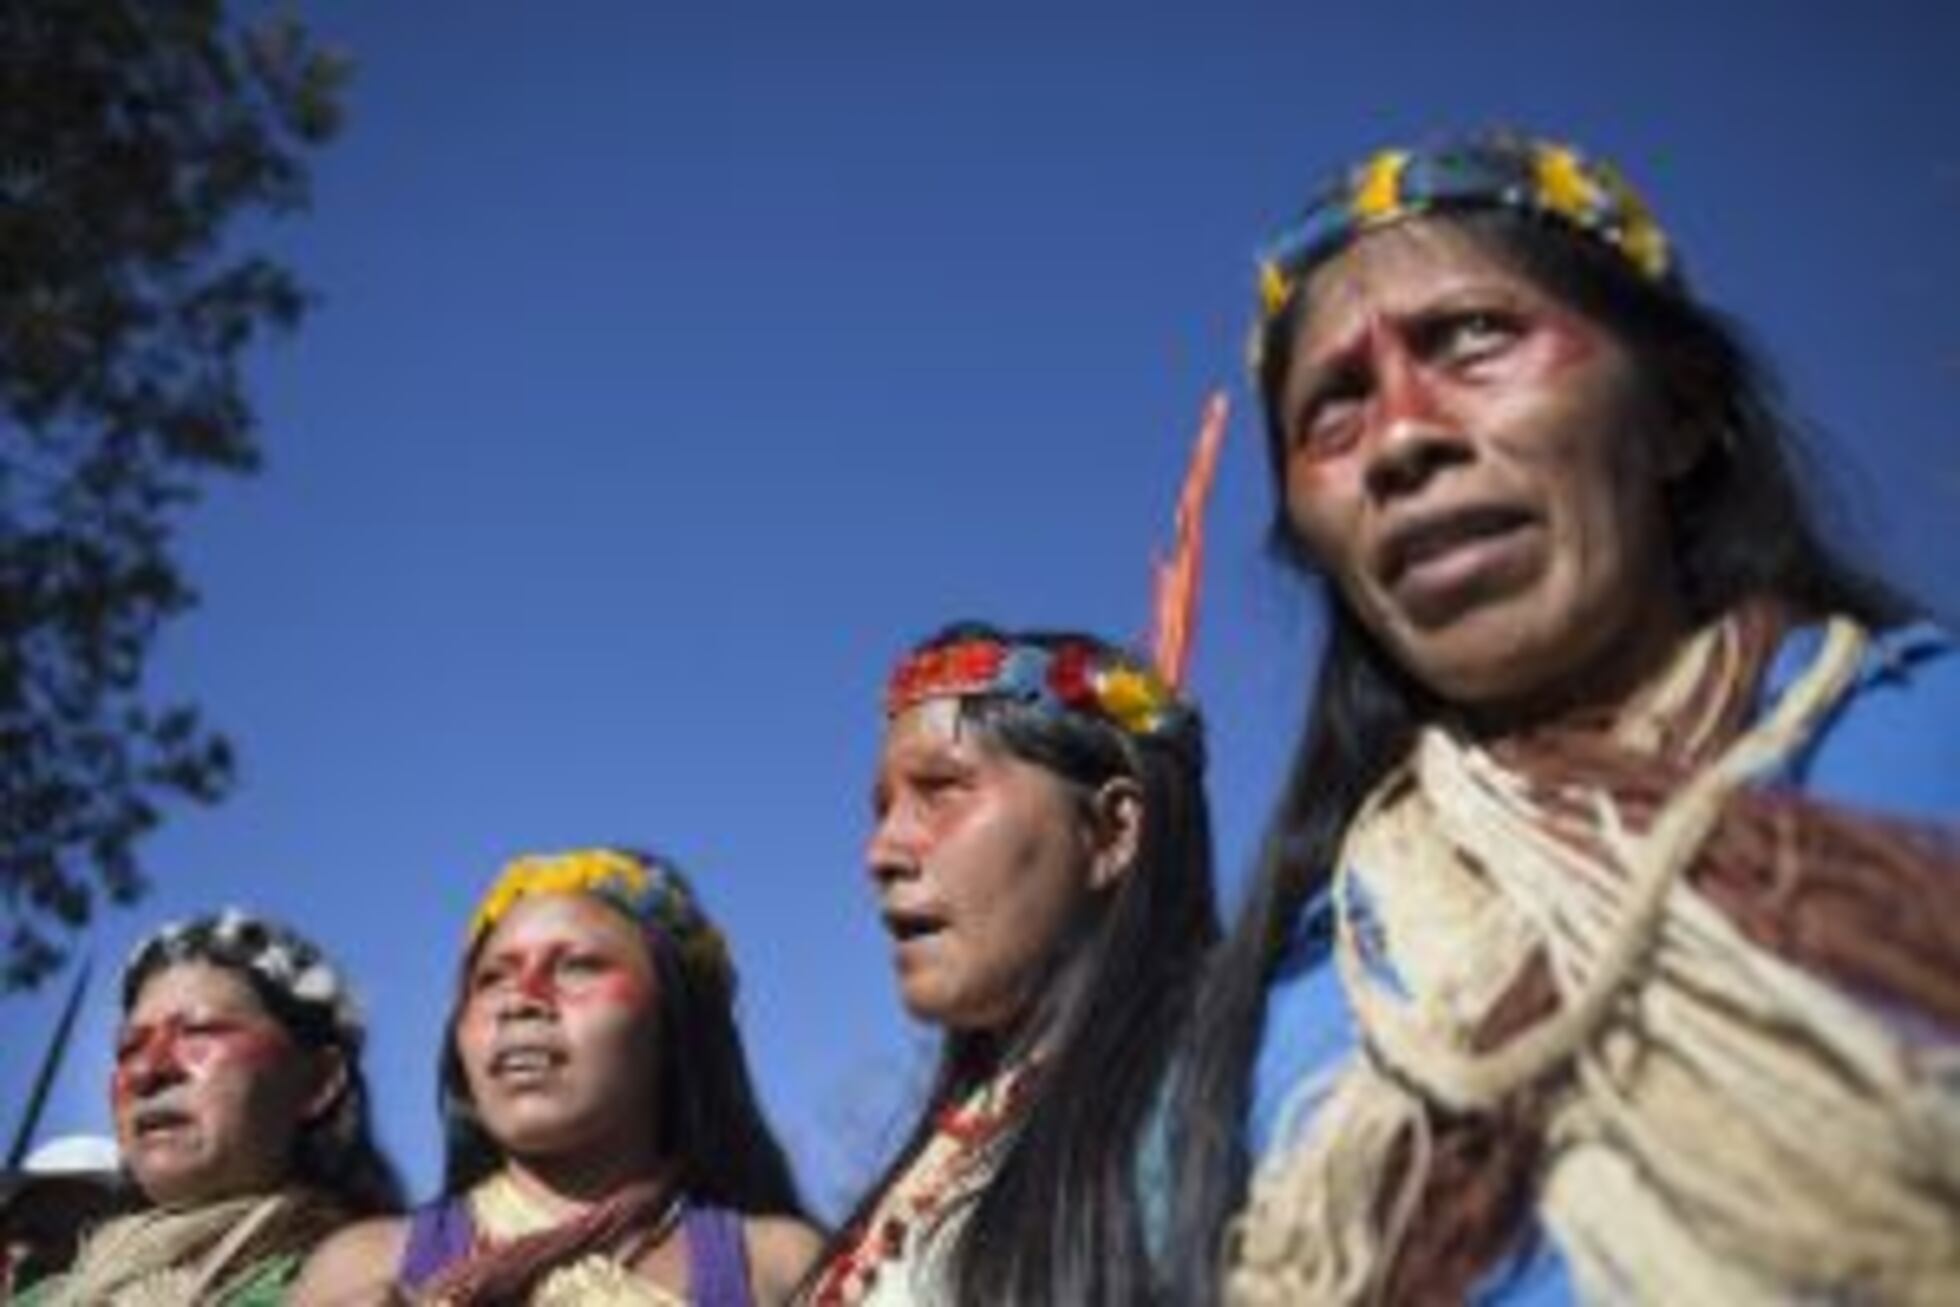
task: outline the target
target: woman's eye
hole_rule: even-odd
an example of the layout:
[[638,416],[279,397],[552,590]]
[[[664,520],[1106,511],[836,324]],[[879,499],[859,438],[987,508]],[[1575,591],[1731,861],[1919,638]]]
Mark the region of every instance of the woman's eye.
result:
[[922,804],[929,809],[938,810],[959,803],[971,788],[971,777],[961,773],[933,773],[918,778],[913,786]]
[[1289,433],[1291,446],[1297,451],[1323,457],[1338,452],[1351,442],[1355,422],[1366,399],[1366,383],[1356,376],[1339,376],[1322,383],[1313,390],[1298,411]]
[[1458,362],[1477,361],[1498,352],[1519,335],[1518,324],[1509,315],[1487,310],[1471,310],[1451,316],[1441,324],[1438,334],[1439,353],[1449,360]]
[[472,975],[470,982],[471,993],[482,993],[490,991],[504,983],[509,974],[506,968],[490,967],[479,970]]
[[957,787],[962,780],[957,774],[947,771],[916,772],[910,779],[911,789],[920,794],[930,796],[941,795]]

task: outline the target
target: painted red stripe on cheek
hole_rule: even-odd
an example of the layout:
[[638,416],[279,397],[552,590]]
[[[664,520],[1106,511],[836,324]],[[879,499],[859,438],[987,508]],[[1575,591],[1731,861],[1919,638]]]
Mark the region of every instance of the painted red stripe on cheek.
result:
[[185,1041],[184,1060],[187,1066],[202,1070],[229,1064],[246,1070],[257,1071],[273,1066],[293,1052],[292,1043],[278,1028],[253,1025],[212,1032],[200,1038]]
[[651,997],[651,987],[647,980],[636,972],[622,968],[608,971],[595,978],[594,983],[578,995],[579,1000],[597,1005],[629,1010],[639,1010],[647,1005]]
[[136,1069],[128,1065],[119,1065],[113,1072],[110,1085],[112,1106],[118,1113],[127,1107],[136,1097]]
[[1540,328],[1546,347],[1544,355],[1545,369],[1548,373],[1562,372],[1589,362],[1603,348],[1603,336],[1585,320],[1565,314],[1551,314],[1546,317]]
[[541,957],[528,958],[517,973],[515,988],[521,996],[534,1002],[546,1005],[554,1005],[560,995],[555,976],[557,957],[555,953],[549,953]]
[[1378,318],[1370,322],[1367,335],[1368,348],[1377,378],[1379,424],[1386,429],[1399,421],[1433,427],[1447,423],[1448,416],[1425,369],[1398,335]]
[[161,1069],[166,1071],[177,1064],[181,1024],[175,1021],[166,1021],[156,1025],[137,1028],[126,1033],[118,1051],[111,1079],[111,1103],[119,1107],[127,1104],[138,1096],[138,1087],[149,1080]]

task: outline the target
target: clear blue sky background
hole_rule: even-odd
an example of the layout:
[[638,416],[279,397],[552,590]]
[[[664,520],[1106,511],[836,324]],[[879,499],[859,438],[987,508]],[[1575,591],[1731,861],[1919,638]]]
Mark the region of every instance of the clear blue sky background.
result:
[[[148,850],[157,892],[91,931],[107,971],[155,921],[235,900],[298,921],[344,961],[368,999],[383,1132],[421,1191],[438,1173],[432,1064],[462,924],[487,877],[511,853],[607,840],[653,844],[692,868],[744,967],[744,1027],[767,1099],[818,1201],[831,1211],[886,1134],[928,1045],[898,1010],[860,862],[883,671],[903,644],[955,615],[1142,633],[1148,553],[1160,541],[1203,391],[1229,382],[1241,404],[1221,473],[1194,687],[1212,714],[1221,867],[1234,890],[1299,717],[1312,607],[1260,559],[1267,490],[1240,366],[1253,249],[1325,171],[1375,146],[1458,126],[1509,123],[1567,136],[1618,159],[1650,194],[1703,292],[1754,326],[1805,408],[1835,433],[1823,465],[1876,554],[1952,612],[1960,608],[1960,296],[1960,7],[1942,3],[1352,4],[570,4],[303,4],[300,11],[359,60],[348,133],[318,161],[316,211],[273,235],[323,297],[318,313],[255,368],[269,458],[263,476],[220,488],[187,523],[182,546],[205,603],[168,633],[154,672],[158,692],[197,698],[242,747],[243,783],[220,809],[177,814]],[[44,1129],[102,1129],[113,999],[100,982]],[[0,1123],[11,1129],[60,986],[0,1005]]]

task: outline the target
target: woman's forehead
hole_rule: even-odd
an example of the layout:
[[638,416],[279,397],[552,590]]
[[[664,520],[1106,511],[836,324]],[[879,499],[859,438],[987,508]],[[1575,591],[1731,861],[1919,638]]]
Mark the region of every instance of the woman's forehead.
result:
[[934,751],[971,745],[976,735],[965,721],[960,699],[949,695],[923,699],[906,707],[889,720],[884,739],[884,752],[890,757],[921,751]]
[[1479,286],[1500,286],[1525,294],[1543,294],[1529,278],[1489,249],[1487,245],[1448,219],[1419,217],[1362,234],[1309,275],[1302,300],[1302,335],[1325,330],[1330,324],[1364,313],[1394,312],[1397,308],[1415,308]]
[[128,1013],[129,1020],[138,1021],[166,1015],[173,1011],[194,1008],[233,1011],[264,1011],[263,1005],[249,981],[234,969],[199,959],[190,959],[169,964],[146,979],[139,989]]
[[505,949],[527,947],[553,941],[638,940],[640,931],[623,913],[590,894],[549,892],[526,894],[518,898],[486,937],[478,956],[487,956]]

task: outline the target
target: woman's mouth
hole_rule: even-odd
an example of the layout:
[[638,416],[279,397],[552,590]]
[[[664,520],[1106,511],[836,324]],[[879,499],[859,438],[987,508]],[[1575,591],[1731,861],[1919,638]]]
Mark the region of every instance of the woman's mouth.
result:
[[1525,560],[1525,551],[1537,520],[1524,510],[1507,507],[1482,507],[1432,514],[1391,531],[1379,552],[1378,577],[1411,621],[1419,627],[1441,626],[1484,598]]
[[166,1140],[183,1135],[193,1126],[195,1120],[190,1112],[176,1107],[151,1107],[138,1109],[132,1117],[131,1126],[133,1136],[139,1144]]
[[907,951],[930,941],[947,928],[947,921],[942,917],[925,912],[887,910],[883,915],[883,922],[901,956]]
[[565,1063],[566,1058],[562,1050],[542,1045],[514,1045],[496,1051],[491,1057],[488,1068],[491,1077],[499,1082],[515,1086],[535,1083],[551,1076]]

